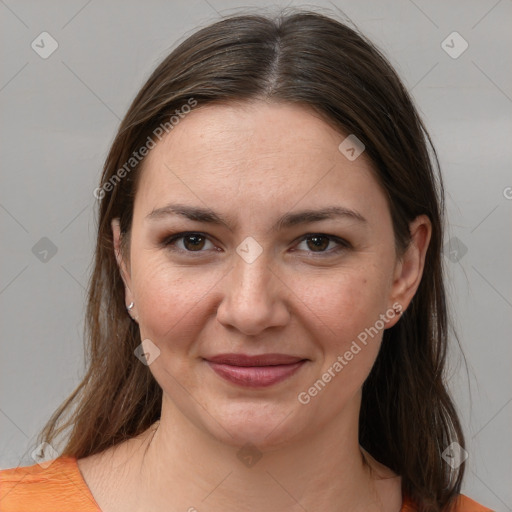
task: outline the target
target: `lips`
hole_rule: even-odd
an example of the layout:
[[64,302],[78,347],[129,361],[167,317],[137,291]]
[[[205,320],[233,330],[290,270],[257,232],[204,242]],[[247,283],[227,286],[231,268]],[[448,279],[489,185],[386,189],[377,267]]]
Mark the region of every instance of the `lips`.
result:
[[294,374],[307,361],[303,358],[282,354],[266,354],[250,356],[245,354],[221,354],[207,358],[207,362],[212,369],[221,377],[231,382],[241,386],[252,387],[264,387],[272,385],[282,381]]
[[252,356],[244,354],[222,354],[207,358],[209,361],[217,363],[226,364],[234,366],[267,366],[291,364],[301,361],[303,358],[282,354],[265,354]]

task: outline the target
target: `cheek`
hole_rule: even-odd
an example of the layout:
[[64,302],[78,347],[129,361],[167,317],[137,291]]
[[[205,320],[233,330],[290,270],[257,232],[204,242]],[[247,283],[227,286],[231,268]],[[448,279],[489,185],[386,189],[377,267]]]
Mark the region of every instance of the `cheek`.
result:
[[[351,342],[367,329],[372,327],[386,308],[387,274],[367,253],[365,263],[332,269],[302,272],[284,270],[281,279],[288,285],[283,288],[282,298],[291,314],[296,317],[292,322],[302,326],[304,337],[316,346],[317,354],[322,352],[326,362],[349,349]],[[147,251],[142,250],[132,255],[132,289],[134,293],[142,339],[149,338],[164,350],[174,352],[194,352],[194,342],[200,339],[209,322],[215,323],[216,310],[223,299],[220,289],[229,294],[225,279],[231,282],[227,267],[179,266],[170,262],[161,252],[148,255]],[[364,355],[370,358],[375,351],[369,343]],[[377,347],[377,338],[372,337],[372,345]],[[304,340],[301,349],[306,349]]]
[[305,308],[310,311],[309,317],[316,323],[316,330],[323,335],[322,339],[332,340],[329,345],[333,344],[335,348],[342,348],[347,342],[356,337],[364,329],[373,325],[386,308],[387,278],[374,266],[371,265],[357,269],[348,269],[313,279],[303,278],[298,285],[297,295],[302,298]]
[[204,318],[205,313],[204,309],[208,295],[215,288],[215,284],[222,278],[222,273],[197,267],[183,267],[172,265],[160,256],[156,258],[147,258],[141,259],[137,272],[132,275],[132,284],[137,303],[137,309],[142,337],[153,339],[158,343],[172,340],[174,349],[184,345],[201,329],[201,322],[196,322],[199,314]]
[[314,401],[314,409],[319,418],[326,415],[336,414],[361,387],[370,373],[379,352],[383,331],[379,317],[386,312],[386,278],[378,279],[378,269],[368,268],[360,272],[352,271],[327,278],[315,280],[315,288],[304,294],[304,305],[303,310],[308,312],[306,317],[310,323],[307,327],[315,343],[318,362],[311,377],[303,388],[301,397]]

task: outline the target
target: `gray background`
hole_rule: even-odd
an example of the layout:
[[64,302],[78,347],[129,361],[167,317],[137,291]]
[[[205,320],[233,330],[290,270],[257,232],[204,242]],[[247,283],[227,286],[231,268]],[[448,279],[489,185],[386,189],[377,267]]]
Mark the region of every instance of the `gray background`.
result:
[[[131,100],[157,63],[176,45],[196,29],[224,15],[247,10],[242,2],[219,0],[155,1],[0,1],[1,26],[0,125],[2,184],[0,191],[1,253],[0,288],[1,343],[0,402],[0,468],[34,463],[30,456],[37,431],[78,382],[83,370],[82,334],[85,292],[95,239],[94,192],[113,135]],[[353,2],[340,0],[307,5],[340,17],[339,8],[385,52],[414,96],[437,146],[445,178],[450,227],[447,233],[445,259],[449,277],[450,301],[470,371],[468,379],[455,343],[450,356],[450,384],[467,433],[468,469],[463,492],[495,510],[512,510],[511,457],[512,394],[510,333],[512,326],[512,289],[510,219],[512,205],[511,144],[512,76],[510,52],[512,45],[512,4],[511,0],[451,1],[398,0]],[[58,42],[58,49],[44,60],[30,45],[45,30]],[[455,30],[470,46],[455,59],[440,45]],[[462,50],[463,40],[448,38],[451,53]],[[259,5],[278,6],[307,4],[263,2]]]

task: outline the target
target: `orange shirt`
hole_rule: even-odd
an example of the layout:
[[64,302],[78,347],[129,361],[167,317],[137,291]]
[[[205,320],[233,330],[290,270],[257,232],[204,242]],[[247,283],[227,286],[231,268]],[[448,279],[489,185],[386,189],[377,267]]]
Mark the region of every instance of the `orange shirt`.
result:
[[[59,457],[42,465],[36,464],[30,466],[13,468],[0,471],[0,512],[101,512],[100,508],[96,502],[81,474],[75,457]],[[491,510],[477,503],[464,495],[459,495],[457,502],[456,512],[492,512]],[[413,505],[408,499],[404,498],[402,507],[400,512],[412,512],[416,510]]]

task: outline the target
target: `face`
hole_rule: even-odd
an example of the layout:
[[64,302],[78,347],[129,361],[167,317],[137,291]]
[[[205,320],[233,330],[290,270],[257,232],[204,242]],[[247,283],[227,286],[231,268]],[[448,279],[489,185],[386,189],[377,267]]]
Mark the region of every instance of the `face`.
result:
[[[143,340],[149,339],[161,352],[148,367],[164,392],[164,402],[205,433],[230,444],[241,445],[249,441],[260,446],[274,446],[309,435],[336,421],[357,398],[378,354],[383,330],[399,320],[392,307],[405,309],[419,284],[429,233],[428,219],[418,218],[411,227],[413,238],[410,249],[401,258],[397,256],[389,207],[364,152],[352,161],[337,148],[347,135],[339,133],[304,106],[256,102],[239,105],[200,106],[184,118],[147,156],[137,191],[128,254],[117,253],[126,286],[126,303],[135,302],[134,310]],[[215,364],[212,359],[223,354],[256,356],[281,354],[289,359],[245,360],[225,358]],[[119,227],[113,222],[114,240],[118,249]]]

